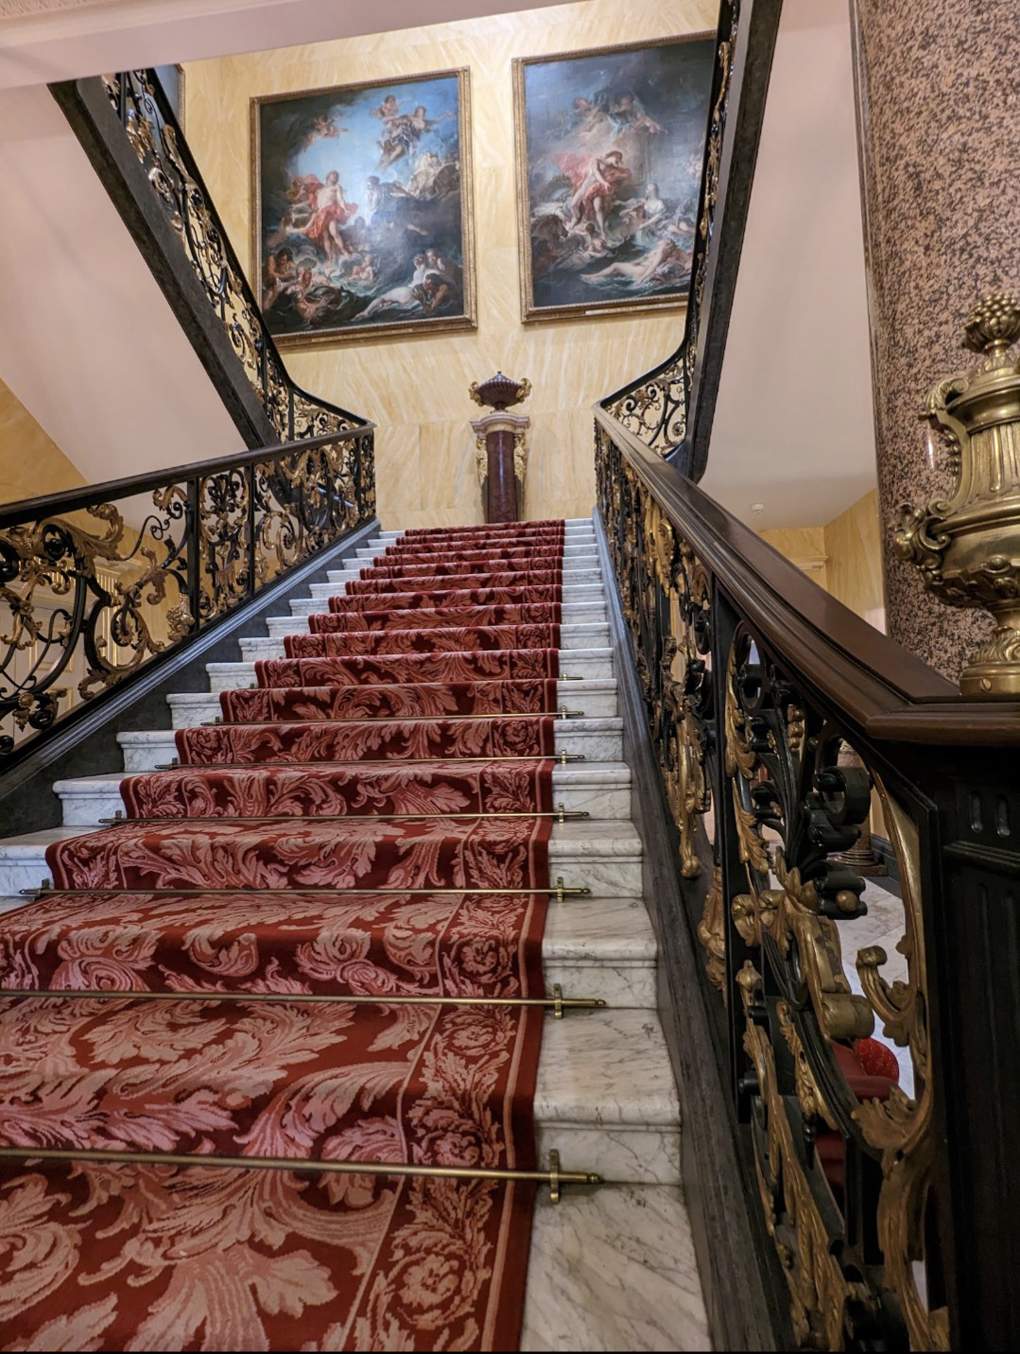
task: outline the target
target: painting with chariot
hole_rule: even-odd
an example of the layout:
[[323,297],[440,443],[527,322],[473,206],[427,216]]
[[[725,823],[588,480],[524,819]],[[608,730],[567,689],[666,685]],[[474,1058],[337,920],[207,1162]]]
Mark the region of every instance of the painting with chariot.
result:
[[469,97],[468,71],[454,70],[402,79],[252,99],[253,256],[261,282],[262,309],[272,334],[282,344],[474,326]]
[[712,37],[701,34],[686,38],[514,61],[514,80],[522,313],[526,321],[683,304],[688,292],[715,52]]

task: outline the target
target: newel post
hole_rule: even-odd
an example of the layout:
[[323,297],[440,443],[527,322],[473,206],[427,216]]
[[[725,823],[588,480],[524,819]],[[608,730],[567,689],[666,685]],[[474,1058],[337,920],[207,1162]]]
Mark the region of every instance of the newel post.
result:
[[526,400],[532,389],[528,379],[517,381],[498,373],[483,383],[473,382],[468,393],[478,406],[492,408],[494,412],[472,422],[471,426],[476,435],[477,462],[486,522],[500,523],[520,520],[523,515],[524,485],[527,460],[526,442],[530,418],[505,412],[512,406]]

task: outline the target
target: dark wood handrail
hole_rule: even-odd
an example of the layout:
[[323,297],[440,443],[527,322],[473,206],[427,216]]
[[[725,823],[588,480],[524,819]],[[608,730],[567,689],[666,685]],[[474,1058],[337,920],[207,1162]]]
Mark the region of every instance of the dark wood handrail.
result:
[[976,702],[965,699],[951,682],[833,598],[685,476],[642,443],[627,428],[597,404],[594,417],[605,430],[735,606],[800,675],[875,741],[984,745],[1020,744],[1020,702]]
[[71,489],[18,501],[0,508],[0,529],[12,527],[43,516],[86,509],[101,503],[153,490],[175,481],[193,479],[276,459],[295,453],[318,449],[341,441],[354,440],[374,431],[376,424],[366,421],[354,427],[310,438],[261,447],[248,451],[170,467],[103,482],[81,489]]

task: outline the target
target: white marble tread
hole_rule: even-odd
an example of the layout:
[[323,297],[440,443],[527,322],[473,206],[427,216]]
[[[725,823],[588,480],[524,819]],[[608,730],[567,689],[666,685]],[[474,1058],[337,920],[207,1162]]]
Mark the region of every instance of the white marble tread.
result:
[[[533,1221],[521,1345],[523,1351],[706,1351],[711,1348],[689,1218],[681,1190],[674,1186],[630,1185],[564,1190],[560,1204],[551,1204],[546,1191],[540,1189]],[[577,1163],[563,1159],[562,1166],[573,1168]]]
[[[575,649],[568,652],[560,651],[559,666],[561,681],[569,676],[583,679],[608,680],[613,677],[613,650],[608,646]],[[217,693],[222,690],[243,688],[255,685],[256,673],[254,661],[211,663],[206,665],[211,691]]]
[[[580,710],[588,717],[612,717],[618,713],[617,686],[615,679],[586,679],[579,681],[560,681],[557,688],[557,705]],[[168,695],[167,700],[171,710],[173,729],[193,727],[221,718],[222,712],[218,692],[181,692]]]
[[[553,788],[554,804],[568,809],[588,812],[590,816],[602,819],[629,819],[631,810],[630,791],[631,781],[629,768],[623,763],[585,763],[553,766]],[[90,826],[125,809],[119,789],[124,773],[111,773],[106,775],[70,779],[54,782],[53,789],[61,800],[64,824],[70,826]]]
[[[604,580],[599,566],[586,561],[562,563],[562,585],[565,592],[568,588],[596,586],[604,591]],[[313,590],[329,587],[335,589],[350,581],[363,581],[361,570],[370,566],[371,562],[363,559],[357,559],[349,567],[327,570],[327,583],[310,584],[314,596],[330,595]],[[415,569],[416,576],[428,576],[430,571],[427,564]],[[379,556],[376,561],[383,564],[388,557]],[[455,578],[456,574],[445,577]]]
[[[578,517],[580,518],[562,519],[567,532],[576,529],[593,531],[591,517]],[[388,540],[399,538],[407,534],[406,529],[387,529],[379,531],[378,535]],[[456,531],[458,527],[439,527],[434,530],[437,535],[445,532]],[[519,525],[526,528],[529,524],[528,520],[522,520]],[[513,533],[508,525],[506,533],[512,537]],[[485,523],[478,526],[484,527]]]
[[[615,717],[556,720],[555,737],[556,753],[580,754],[588,761],[622,761],[622,721]],[[173,729],[150,731],[126,731],[117,735],[125,760],[125,770],[130,774],[157,769],[158,765],[168,763],[177,755]]]
[[[605,590],[601,577],[596,571],[584,570],[580,578],[575,571],[567,573],[560,585],[564,602],[600,600],[605,601]],[[309,597],[293,600],[291,605],[304,607],[312,602],[336,596],[348,596],[345,585],[349,582],[371,583],[371,579],[362,579],[360,570],[332,571],[328,581],[309,584]],[[437,591],[462,589],[464,585],[458,583],[458,575],[439,575],[441,581],[432,588]],[[383,579],[390,591],[400,591],[396,586],[401,580],[397,578]],[[594,577],[588,578],[589,573],[595,573]]]
[[[607,620],[605,604],[600,601],[586,602],[566,602],[562,604],[560,624],[564,626],[603,624]],[[293,634],[307,634],[310,630],[310,614],[328,614],[328,609],[320,606],[313,612],[280,616],[269,616],[265,617],[268,633],[271,638],[280,638]],[[449,624],[455,625],[457,621],[455,614],[450,617]]]
[[[604,596],[604,587],[601,570],[595,566],[563,565],[561,586],[565,598],[569,593],[584,592],[591,588],[598,590],[599,594]],[[361,570],[370,566],[362,561],[355,568],[327,570],[327,582],[310,584],[311,597],[320,597],[343,593],[343,586],[350,582],[364,582]],[[429,576],[429,569],[426,564],[415,568],[413,576]],[[456,575],[441,575],[446,581],[443,586],[455,586]],[[379,562],[383,563],[384,557],[377,557]]]
[[[609,648],[610,642],[609,624],[593,622],[575,624],[561,624],[560,629],[560,651],[598,647]],[[243,661],[254,662],[263,659],[281,659],[285,657],[283,638],[240,637],[239,644]],[[288,633],[294,633],[292,628]]]
[[[553,881],[561,874],[567,887],[587,886],[594,895],[609,897],[640,897],[641,881],[641,842],[631,822],[618,820],[579,820],[553,824],[549,849],[549,867]],[[16,896],[23,889],[37,888],[48,874],[45,858],[46,847],[53,842],[97,830],[99,825],[77,824],[49,828],[0,840],[0,896]]]
[[[564,564],[580,565],[591,568],[597,567],[599,563],[598,551],[594,543],[583,542],[579,544],[566,544],[563,549],[562,558]],[[348,557],[351,562],[348,567],[363,567],[369,563],[377,560],[381,552],[377,546],[359,547],[354,554]],[[436,554],[437,562],[443,558],[441,554]],[[394,556],[395,562],[399,558]]]

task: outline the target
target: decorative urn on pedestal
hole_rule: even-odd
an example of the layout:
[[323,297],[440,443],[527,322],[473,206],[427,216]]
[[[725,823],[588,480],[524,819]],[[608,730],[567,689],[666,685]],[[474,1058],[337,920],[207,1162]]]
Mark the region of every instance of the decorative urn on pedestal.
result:
[[518,381],[499,373],[482,383],[472,382],[469,392],[473,402],[496,411],[470,423],[476,435],[477,462],[486,522],[509,522],[519,520],[522,514],[527,456],[526,439],[530,421],[526,416],[518,416],[505,412],[512,406],[524,401],[531,392],[531,383],[526,378]]
[[938,382],[931,390],[925,412],[947,440],[956,481],[951,499],[904,507],[902,525],[894,540],[899,554],[919,567],[926,586],[943,601],[956,606],[984,609],[992,614],[996,629],[972,655],[960,678],[961,692],[968,697],[1020,698],[1020,363],[1006,354],[1020,336],[1020,296],[999,292],[977,303],[966,325],[964,346],[985,356],[984,362],[973,370]]

